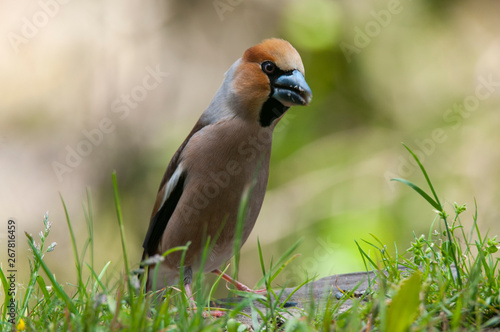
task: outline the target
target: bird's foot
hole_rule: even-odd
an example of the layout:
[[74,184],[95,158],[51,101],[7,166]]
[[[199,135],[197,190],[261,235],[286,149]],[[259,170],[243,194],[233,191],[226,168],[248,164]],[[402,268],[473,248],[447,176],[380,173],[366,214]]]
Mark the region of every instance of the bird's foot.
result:
[[[205,309],[201,309],[201,316],[204,318],[218,318],[223,317],[226,313],[225,311],[219,310],[213,310],[209,308],[203,308]],[[198,308],[194,302],[194,299],[193,301],[189,301],[191,302],[190,310],[193,314],[194,313],[198,312]]]
[[[212,318],[210,317],[218,318],[223,317],[226,313],[225,311],[217,310],[211,310],[203,309],[203,312],[200,314],[204,317],[202,318]],[[192,309],[196,312],[198,309],[195,307]]]
[[[193,298],[193,296],[190,284],[186,284],[185,287],[186,295],[188,298],[191,305],[190,308],[192,312],[197,312],[198,310],[196,303]],[[209,310],[203,309],[202,312],[202,317],[205,318],[209,318],[213,317],[217,318],[221,317],[225,315],[225,312],[220,310]]]
[[235,286],[239,291],[241,291],[258,294],[266,294],[267,290],[266,289],[262,289],[254,290],[234,279],[225,273],[224,273],[218,269],[215,270],[211,272],[218,275],[222,277],[222,279],[223,279],[228,282]]

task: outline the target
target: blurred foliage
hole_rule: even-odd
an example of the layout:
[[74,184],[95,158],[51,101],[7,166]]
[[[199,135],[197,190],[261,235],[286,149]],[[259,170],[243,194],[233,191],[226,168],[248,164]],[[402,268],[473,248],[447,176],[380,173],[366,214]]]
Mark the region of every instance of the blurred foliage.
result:
[[332,49],[339,40],[341,27],[341,8],[336,2],[325,0],[314,0],[309,2],[297,1],[291,2],[286,6],[282,16],[282,22],[283,30],[294,43],[297,47],[313,51],[318,50]]
[[[260,238],[266,258],[277,257],[299,238],[304,237],[298,258],[287,276],[324,275],[363,269],[354,241],[372,232],[385,243],[408,241],[413,230],[417,235],[427,229],[434,212],[388,181],[392,176],[412,179],[418,175],[399,142],[407,143],[436,177],[435,182],[443,191],[442,202],[449,205],[448,196],[471,205],[476,197],[485,230],[499,231],[497,210],[500,156],[499,142],[500,70],[499,20],[495,16],[500,4],[470,1],[335,1],[331,0],[260,2],[220,1],[227,6],[215,8],[213,2],[193,1],[134,4],[109,1],[61,5],[57,14],[15,53],[11,45],[1,50],[0,75],[10,78],[2,81],[0,149],[5,191],[0,198],[2,210],[20,220],[27,232],[47,209],[51,212],[54,234],[60,247],[69,244],[57,191],[61,192],[75,221],[75,232],[85,227],[81,206],[88,185],[95,197],[96,252],[107,253],[95,261],[103,263],[121,255],[112,212],[111,172],[116,169],[132,263],[140,259],[141,246],[158,186],[168,162],[220,85],[225,70],[250,46],[269,36],[287,38],[301,53],[308,82],[314,93],[313,101],[308,108],[293,107],[278,126],[275,133],[268,194],[254,232],[243,249],[240,272],[250,284],[259,277],[256,238]],[[53,161],[64,162],[68,146],[75,148],[85,137],[81,131],[94,129],[104,117],[109,117],[116,128],[59,182],[52,168]],[[146,69],[157,65],[169,75],[122,119],[113,110],[112,103],[142,83]],[[21,2],[3,13],[3,32],[21,33],[23,16],[30,20],[41,9],[34,4],[26,7]],[[472,111],[465,108],[478,89],[491,92]],[[63,263],[68,257],[62,249],[47,259]],[[67,279],[62,265],[57,280]],[[435,140],[434,130],[442,130],[441,139]],[[485,88],[483,80],[494,82]]]

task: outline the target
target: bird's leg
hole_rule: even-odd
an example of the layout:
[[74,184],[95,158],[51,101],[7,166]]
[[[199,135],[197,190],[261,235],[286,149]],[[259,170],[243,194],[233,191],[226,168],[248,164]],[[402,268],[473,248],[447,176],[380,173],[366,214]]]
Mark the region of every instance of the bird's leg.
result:
[[251,293],[259,294],[263,294],[267,293],[267,290],[265,289],[254,290],[234,279],[225,273],[224,273],[218,269],[212,271],[212,273],[216,274],[220,276],[226,281],[234,285],[238,290]]
[[[193,297],[192,291],[190,283],[186,283],[184,286],[186,294],[191,305],[193,313],[194,312],[198,311],[196,303]],[[208,312],[204,310],[201,315],[205,318],[212,317],[221,317],[225,315],[225,311],[215,310],[211,310]]]
[[189,283],[185,283],[187,284],[184,284],[184,288],[186,293],[186,295],[188,299],[190,304],[191,304],[193,311],[196,311],[197,307],[192,293],[191,286]]

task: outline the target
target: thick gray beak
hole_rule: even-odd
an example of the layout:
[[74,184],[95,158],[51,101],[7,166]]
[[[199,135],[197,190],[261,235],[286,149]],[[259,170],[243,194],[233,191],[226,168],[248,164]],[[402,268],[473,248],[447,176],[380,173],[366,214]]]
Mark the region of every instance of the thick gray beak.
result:
[[283,75],[277,78],[273,83],[274,92],[271,96],[276,99],[286,106],[289,107],[296,105],[308,105],[312,98],[312,92],[305,79],[301,72],[297,70],[293,70],[292,72]]

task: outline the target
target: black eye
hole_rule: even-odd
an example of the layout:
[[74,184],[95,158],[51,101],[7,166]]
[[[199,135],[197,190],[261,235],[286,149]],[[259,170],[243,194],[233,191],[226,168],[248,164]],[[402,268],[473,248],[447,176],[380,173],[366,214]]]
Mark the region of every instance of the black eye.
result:
[[263,71],[267,74],[271,74],[276,70],[276,66],[273,62],[269,61],[263,62],[261,66]]

